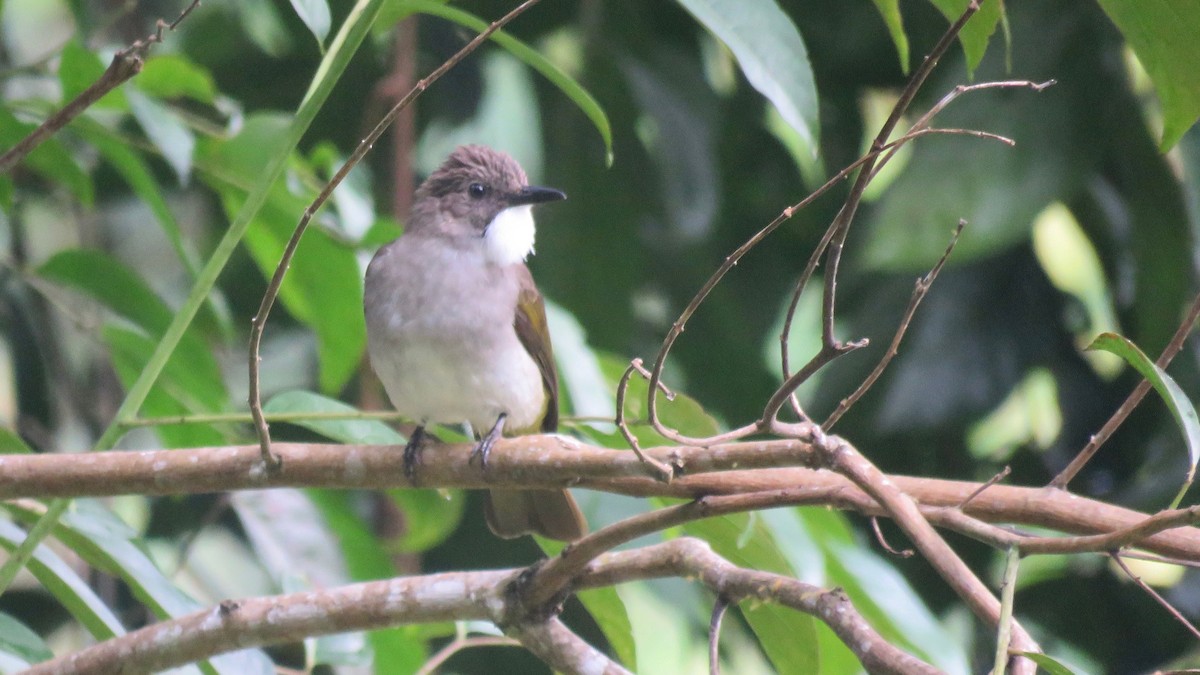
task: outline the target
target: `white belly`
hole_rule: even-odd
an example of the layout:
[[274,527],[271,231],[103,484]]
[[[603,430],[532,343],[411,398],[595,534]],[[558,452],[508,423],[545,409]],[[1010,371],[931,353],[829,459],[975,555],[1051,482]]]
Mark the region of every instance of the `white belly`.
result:
[[483,351],[454,339],[434,341],[414,336],[406,340],[403,334],[395,335],[396,340],[372,341],[371,358],[395,409],[417,421],[453,424],[468,422],[478,433],[487,433],[502,412],[507,414],[506,428],[517,430],[535,428],[546,406],[546,395],[539,370],[513,333],[511,346],[492,345],[487,351],[489,355],[483,359]]
[[[515,277],[483,262],[482,251],[452,253],[428,247],[428,241],[404,237],[382,251],[368,270],[365,293],[370,360],[396,410],[418,421],[451,424],[467,422],[480,434],[490,429],[501,413],[507,413],[506,429],[521,431],[535,428],[543,415],[547,398],[540,370],[518,339],[513,324],[518,289]],[[388,264],[379,266],[379,256]]]

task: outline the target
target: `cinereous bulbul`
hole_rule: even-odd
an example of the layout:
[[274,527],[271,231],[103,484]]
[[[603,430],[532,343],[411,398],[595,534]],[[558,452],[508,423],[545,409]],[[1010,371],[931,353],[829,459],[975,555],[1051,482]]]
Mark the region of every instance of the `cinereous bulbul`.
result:
[[[405,451],[406,468],[412,468],[429,423],[467,423],[478,433],[487,431],[475,452],[485,466],[491,444],[502,435],[555,431],[558,423],[558,384],[543,300],[524,261],[533,250],[535,234],[532,205],[567,198],[561,191],[527,185],[526,173],[512,157],[486,147],[473,145],[458,147],[419,187],[403,236],[377,251],[366,272],[364,301],[370,360],[396,410],[419,423]],[[566,490],[495,490],[489,491],[485,514],[489,528],[505,539],[531,533],[571,542],[586,534],[586,521]]]

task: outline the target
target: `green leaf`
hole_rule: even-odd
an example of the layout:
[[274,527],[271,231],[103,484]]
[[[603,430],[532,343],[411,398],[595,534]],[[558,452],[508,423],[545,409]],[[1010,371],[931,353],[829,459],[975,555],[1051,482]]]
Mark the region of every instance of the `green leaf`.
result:
[[33,452],[32,450],[15,431],[4,427],[0,427],[0,454],[28,454]]
[[[90,177],[77,163],[75,159],[62,143],[57,138],[51,137],[45,139],[24,158],[23,163],[50,182],[63,185],[86,208],[90,208],[94,202],[94,187]],[[37,128],[37,125],[19,121],[7,108],[0,108],[0,150],[6,150],[14,146]]]
[[580,591],[577,596],[601,630],[620,663],[633,672],[638,672],[637,655],[632,626],[627,609],[616,588],[609,587]]
[[0,672],[15,672],[35,663],[53,658],[53,653],[35,632],[13,617],[4,613],[0,613]]
[[[200,610],[202,606],[172,583],[154,564],[144,550],[134,531],[97,501],[79,498],[54,528],[54,535],[88,563],[123,580],[135,596],[159,619],[174,618]],[[200,667],[210,673],[239,673],[267,675],[275,672],[272,662],[261,650],[249,649],[214,657]],[[10,502],[4,505],[17,519],[35,520],[40,513]]]
[[132,113],[151,142],[162,154],[164,158],[177,175],[181,184],[186,185],[189,181],[196,142],[194,134],[167,106],[135,89],[128,89],[127,96]]
[[[1003,12],[1003,0],[982,0],[978,11],[968,22],[959,34],[959,38],[966,56],[968,71],[972,72],[979,66],[986,51],[988,43],[998,24]],[[956,21],[965,11],[972,0],[930,0],[950,22]]]
[[750,83],[776,107],[784,120],[800,134],[809,147],[816,147],[819,134],[818,98],[813,75],[803,40],[795,25],[774,0],[678,0],[697,20],[730,48]]
[[1200,4],[1192,0],[1098,0],[1099,4],[1122,33],[1154,84],[1162,105],[1163,128],[1159,149],[1164,152],[1175,146],[1186,132],[1200,117],[1200,67],[1200,39]]
[[[427,550],[439,544],[452,534],[461,521],[466,501],[461,490],[387,490],[389,496],[403,512],[410,515],[406,532],[389,544],[396,552],[418,552]],[[294,423],[335,440],[350,444],[390,444],[399,446],[405,443],[404,438],[381,421],[374,420],[298,420]],[[263,406],[266,413],[291,413],[356,412],[355,408],[339,401],[306,391],[292,391],[276,395]]]
[[[815,619],[809,615],[771,603],[744,602],[739,606],[744,617],[758,638],[766,654],[779,673],[814,673],[819,671],[820,658]],[[682,529],[687,534],[700,537],[709,542],[715,552],[738,566],[795,577],[796,572],[782,553],[771,532],[757,516],[752,514],[737,514],[692,522],[684,525]]]
[[146,60],[142,70],[134,80],[138,89],[153,97],[163,99],[188,98],[206,104],[213,104],[217,90],[211,74],[205,69],[181,54],[163,54],[152,56]]
[[[396,570],[391,557],[364,522],[357,504],[358,493],[342,490],[310,489],[305,492],[321,512],[326,524],[337,538],[350,575],[356,581],[380,579],[396,575]],[[374,655],[375,672],[379,674],[400,675],[414,672],[426,661],[427,652],[421,631],[430,627],[405,626],[391,629],[370,631],[368,636]]]
[[[541,74],[567,96],[588,118],[600,134],[605,145],[607,162],[610,166],[613,162],[612,135],[610,123],[603,109],[585,88],[531,47],[503,31],[498,31],[490,37],[508,52]],[[449,5],[429,0],[408,0],[404,4],[413,10],[446,19],[480,32],[488,26],[488,22]]]
[[[224,392],[213,391],[208,383],[177,353],[169,359],[159,380],[146,396],[141,412],[146,416],[177,417],[200,411],[210,412],[216,409],[210,405],[217,395],[224,396]],[[114,370],[124,386],[129,387],[145,369],[154,347],[154,341],[140,333],[110,325],[102,330],[102,339],[109,345]],[[228,439],[208,424],[174,424],[155,427],[155,431],[167,447],[204,447],[224,444]]]
[[331,24],[330,10],[326,0],[291,0],[292,5],[297,14],[315,37],[319,48],[323,50],[324,41],[328,35]]
[[[403,445],[407,440],[382,421],[363,419],[340,419],[332,420],[311,419],[292,422],[333,440],[349,444],[384,444]],[[273,397],[264,404],[264,412],[268,414],[281,413],[346,413],[359,412],[356,408],[338,400],[307,391],[290,391],[281,393]]]
[[1014,654],[1023,656],[1033,661],[1043,670],[1052,675],[1074,675],[1074,671],[1065,665],[1051,657],[1045,654],[1033,652],[1014,652]]
[[[293,316],[313,329],[318,341],[320,390],[329,393],[339,391],[357,370],[366,345],[366,333],[362,310],[363,292],[361,274],[354,250],[336,241],[323,228],[311,225],[301,240],[280,290],[279,300]],[[284,138],[289,118],[281,115],[256,115],[249,117],[239,135],[225,142],[210,141],[201,144],[199,157],[204,169],[202,176],[220,195],[226,210],[231,216],[242,208],[245,197],[244,187],[261,175],[265,158],[270,157]],[[267,198],[247,232],[244,243],[266,278],[272,276],[304,210],[316,195],[297,196],[287,191],[282,183],[277,183],[268,191]]]
[[899,62],[903,73],[908,74],[910,66],[910,45],[903,26],[903,22],[899,7],[899,0],[873,0],[875,5],[886,25],[897,51]]
[[[157,338],[165,332],[173,317],[173,313],[139,276],[118,260],[99,251],[70,249],[58,253],[36,270],[41,277],[88,295]],[[208,346],[194,329],[188,329],[169,362],[169,370],[179,377],[178,382],[185,382],[185,400],[196,401],[196,410],[214,412],[223,409],[227,401],[227,394],[219,365]]]
[[[127,183],[137,197],[141,199],[151,210],[179,259],[194,279],[198,274],[196,262],[185,244],[181,228],[163,194],[163,188],[141,155],[132,150],[129,140],[115,133],[87,116],[80,116],[71,123],[70,128],[82,138],[93,145],[103,157]],[[205,333],[215,336],[229,336],[232,330],[227,310],[219,301],[219,295],[209,295],[206,304],[196,323]]]
[[[119,620],[93,590],[90,585],[51,549],[44,545],[39,545],[35,550],[28,566],[29,570],[43,587],[85,628],[92,637],[99,641],[125,634],[125,629]],[[0,521],[0,547],[10,551],[25,539],[25,532],[9,521]],[[0,635],[5,634],[4,630],[0,629]]]
[[[63,48],[60,58],[58,73],[60,83],[62,87],[62,100],[64,104],[72,100],[95,83],[102,76],[106,69],[105,65],[94,52],[90,51],[76,40],[70,40]],[[92,108],[127,110],[128,105],[122,88],[118,87],[103,96],[100,100],[93,104]]]
[[1115,354],[1123,359],[1133,367],[1150,383],[1163,399],[1184,436],[1190,460],[1183,487],[1171,504],[1169,508],[1176,508],[1193,480],[1197,465],[1200,461],[1200,420],[1193,405],[1179,385],[1161,368],[1145,355],[1134,343],[1119,335],[1112,333],[1103,333],[1094,339],[1087,349],[1092,350],[1098,349]]

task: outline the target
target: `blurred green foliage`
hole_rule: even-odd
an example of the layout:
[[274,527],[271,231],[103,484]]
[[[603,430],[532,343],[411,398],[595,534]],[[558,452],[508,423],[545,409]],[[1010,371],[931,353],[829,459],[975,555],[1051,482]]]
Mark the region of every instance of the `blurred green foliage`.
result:
[[[591,417],[611,415],[616,380],[632,356],[652,360],[671,322],[725,255],[863,151],[911,71],[967,0],[576,2],[541,3],[418,99],[411,136],[386,137],[315,218],[298,251],[265,335],[262,378],[270,412],[335,412],[384,405],[363,361],[362,267],[371,250],[403,228],[401,162],[427,173],[455,143],[481,142],[512,152],[536,180],[566,190],[571,200],[542,211],[534,273],[548,299],[567,406],[587,418],[569,429],[595,442],[623,448],[619,433]],[[988,0],[916,100],[909,123],[958,85],[1001,79],[1057,80],[1041,93],[1019,88],[973,92],[953,102],[934,125],[1004,134],[1015,146],[967,136],[929,136],[903,152],[872,189],[851,232],[839,285],[838,336],[872,345],[832,364],[800,393],[817,420],[857,386],[888,344],[916,278],[939,258],[959,218],[969,223],[950,264],[923,305],[891,370],[836,428],[887,471],[984,481],[1010,462],[1015,484],[1043,484],[1067,463],[1137,381],[1135,372],[1081,354],[1100,330],[1116,330],[1153,357],[1167,342],[1197,286],[1195,233],[1200,221],[1200,68],[1200,8],[1191,0],[1063,0],[1057,3]],[[140,416],[173,416],[245,410],[247,327],[287,239],[309,201],[398,95],[391,75],[401,61],[425,75],[513,3],[485,0],[457,3],[209,0],[151,51],[142,72],[0,177],[0,420],[3,451],[76,451],[99,445],[127,394],[150,376]],[[79,502],[52,534],[95,570],[89,583],[43,545],[29,566],[36,580],[0,597],[0,669],[7,671],[145,623],[223,599],[423,571],[527,564],[540,554],[531,541],[500,542],[487,533],[470,496],[436,491],[318,491]],[[795,509],[702,521],[662,536],[701,536],[732,561],[843,589],[884,637],[956,674],[991,663],[992,633],[975,623],[919,558],[889,559],[846,517],[820,509]],[[747,256],[695,315],[666,369],[667,383],[688,396],[662,406],[668,425],[695,436],[754,420],[779,380],[778,339],[791,285],[846,193],[840,184]],[[8,148],[102,73],[113,52],[180,12],[184,2],[142,2],[132,9],[83,0],[8,0],[0,5],[0,148]],[[1015,605],[1045,647],[1080,672],[1133,672],[1195,664],[1190,636],[1140,592],[1088,558],[1042,558]],[[711,596],[680,580],[586,593],[563,617],[584,636],[640,672],[681,672],[704,662]],[[1143,405],[1073,485],[1077,491],[1139,509],[1161,508],[1180,489],[1189,455],[1169,409],[1155,399]],[[726,620],[721,657],[730,672],[856,673],[859,664],[820,622],[771,605],[746,606]],[[376,672],[410,673],[455,632],[489,627],[442,625],[398,628],[269,652],[286,666],[371,664]],[[248,425],[191,423],[124,432],[120,447],[179,447],[251,441]],[[396,443],[401,437],[384,424],[359,420],[273,426],[277,438]],[[524,672],[537,664],[512,649],[466,651],[451,662],[458,672]],[[579,493],[593,528],[652,507],[643,500]],[[806,295],[790,338],[794,363],[813,353],[820,302]],[[1165,592],[1192,621],[1200,615],[1200,578],[1188,571]],[[252,650],[199,665],[204,672],[266,672],[266,652]],[[1185,350],[1169,371],[1183,394],[1200,392],[1196,350]],[[954,539],[976,569],[999,569],[996,551]],[[644,416],[646,387],[635,379],[628,415]],[[22,539],[14,524],[0,521],[0,546],[10,549]],[[196,315],[175,338],[172,329],[197,292]],[[399,20],[416,21],[416,41],[397,41]],[[7,504],[13,522],[29,524],[37,511]],[[217,260],[211,293],[203,270]],[[217,243],[232,231],[237,250]]]

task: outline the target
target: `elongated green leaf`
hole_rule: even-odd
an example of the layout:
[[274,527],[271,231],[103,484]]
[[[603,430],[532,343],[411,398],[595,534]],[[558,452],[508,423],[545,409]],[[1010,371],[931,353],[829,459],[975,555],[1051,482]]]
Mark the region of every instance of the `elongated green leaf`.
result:
[[[154,564],[146,554],[132,529],[96,501],[81,499],[75,501],[71,509],[61,519],[54,529],[55,536],[90,564],[119,577],[129,586],[134,595],[158,618],[173,618],[199,610],[203,607],[172,583]],[[275,672],[271,661],[261,650],[247,649],[215,657],[199,667],[207,673],[239,673],[268,675]],[[41,514],[10,502],[3,506],[20,520],[33,520]]]
[[[341,389],[356,370],[366,345],[365,323],[362,314],[362,286],[361,273],[353,250],[335,240],[320,227],[310,227],[301,241],[280,290],[279,300],[293,316],[313,329],[318,339],[319,379],[322,392],[332,393]],[[203,165],[202,178],[218,192],[228,213],[233,214],[241,209],[245,198],[244,186],[252,183],[262,171],[264,162],[285,139],[290,122],[284,115],[252,115],[237,136],[227,141],[207,141],[201,144],[198,159]],[[266,278],[273,275],[286,245],[314,194],[298,196],[290,192],[280,183],[272,187],[245,238],[245,245]]]
[[1183,135],[1200,117],[1200,67],[1200,39],[1200,4],[1192,0],[1098,0],[1099,4],[1121,31],[1153,82],[1162,105],[1163,127],[1160,150],[1164,152],[1175,146]]
[[[214,392],[190,369],[184,360],[171,358],[162,376],[145,398],[142,411],[146,416],[177,417],[200,411],[207,412],[216,410],[208,405]],[[110,325],[103,328],[102,337],[110,349],[113,367],[124,386],[129,386],[145,368],[153,349],[154,341],[137,332]],[[222,444],[228,440],[212,426],[201,424],[175,424],[156,427],[155,431],[167,447],[201,447]]]
[[[982,0],[979,10],[968,22],[959,35],[959,39],[966,55],[968,71],[973,71],[978,67],[986,51],[988,43],[1003,14],[1003,0]],[[963,14],[971,0],[930,0],[949,21],[955,21]]]
[[[407,440],[382,421],[374,420],[337,419],[333,420],[312,419],[300,420],[293,423],[337,441],[349,444],[404,444]],[[343,402],[311,392],[303,391],[291,391],[278,394],[264,404],[264,413],[355,413],[357,409]]]
[[[29,570],[43,587],[53,595],[82,626],[97,640],[105,640],[126,633],[125,629],[119,620],[95,593],[87,582],[83,579],[64,561],[48,547],[40,544],[35,550],[29,564]],[[0,521],[0,547],[10,551],[24,539],[25,533],[10,521]]]
[[1103,333],[1093,340],[1087,349],[1097,349],[1109,352],[1121,357],[1143,376],[1161,396],[1184,435],[1190,461],[1183,487],[1169,508],[1175,508],[1194,479],[1197,464],[1200,463],[1200,420],[1193,405],[1181,388],[1164,370],[1160,368],[1134,344],[1122,336],[1111,333]]
[[315,37],[319,48],[323,49],[324,42],[329,32],[331,25],[330,9],[326,0],[291,0],[292,5],[297,14]]
[[[808,615],[771,603],[747,603],[740,604],[741,611],[778,673],[814,673],[819,671],[820,658],[815,619]],[[780,550],[771,533],[756,515],[739,514],[691,522],[682,527],[687,534],[701,537],[712,545],[714,551],[738,566],[795,577],[796,573]]]
[[[535,50],[521,41],[502,31],[497,31],[491,38],[510,53],[544,76],[578,106],[599,132],[605,144],[607,162],[611,166],[613,158],[611,125],[603,109],[587,90]],[[480,32],[488,26],[487,22],[457,8],[429,0],[407,0],[404,4],[416,11],[453,21]]]
[[902,71],[906,74],[909,72],[910,47],[907,35],[905,32],[899,6],[899,0],[872,0],[888,28],[889,33],[896,48]]
[[0,672],[15,672],[26,669],[32,664],[52,658],[53,654],[49,648],[35,632],[8,614],[0,613]]
[[805,45],[797,28],[774,0],[678,0],[697,20],[730,48],[750,83],[776,107],[783,119],[803,137],[808,147],[816,147],[819,132],[818,97]]
[[[46,279],[69,287],[94,298],[106,307],[142,328],[148,335],[161,336],[171,323],[173,313],[139,276],[118,260],[96,250],[69,249],[55,255],[38,268],[37,273]],[[219,365],[206,343],[194,330],[187,330],[170,362],[170,369],[181,385],[181,395],[196,402],[196,411],[214,412],[225,407],[227,396]],[[149,357],[148,352],[138,365],[137,373]]]

